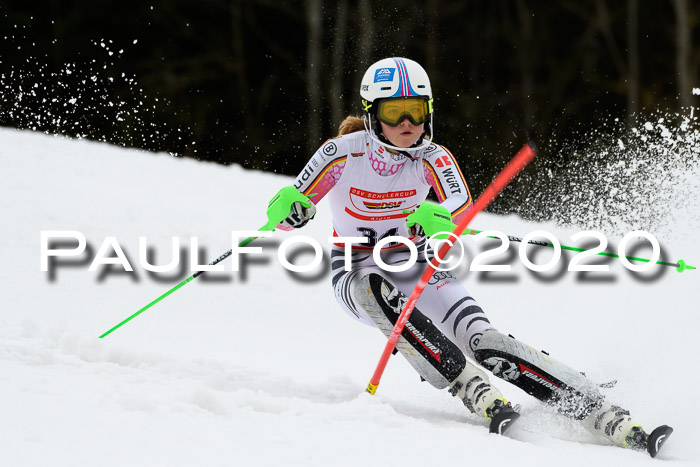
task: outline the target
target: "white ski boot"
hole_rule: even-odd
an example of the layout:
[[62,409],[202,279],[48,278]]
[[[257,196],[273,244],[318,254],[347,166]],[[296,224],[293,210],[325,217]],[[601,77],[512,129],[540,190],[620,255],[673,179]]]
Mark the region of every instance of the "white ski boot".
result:
[[487,374],[471,364],[467,364],[464,370],[450,386],[449,391],[452,395],[460,399],[471,412],[491,420],[490,427],[490,433],[503,434],[519,416],[519,406],[513,406],[506,400],[498,389],[490,384]]

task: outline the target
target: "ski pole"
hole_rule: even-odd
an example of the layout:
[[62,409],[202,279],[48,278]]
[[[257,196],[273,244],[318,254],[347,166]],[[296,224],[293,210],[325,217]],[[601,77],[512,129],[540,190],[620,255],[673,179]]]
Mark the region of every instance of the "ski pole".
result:
[[[696,268],[693,266],[687,264],[684,260],[680,259],[677,263],[673,263],[662,261],[657,261],[655,264],[674,267],[680,273],[687,269],[691,270]],[[552,243],[534,240],[531,240],[526,243],[554,248]],[[564,245],[560,245],[561,249],[578,252],[584,252],[589,250]],[[599,252],[597,255],[616,258],[620,258],[619,255],[607,252]],[[650,260],[648,259],[629,256],[624,256],[629,260],[633,260],[643,262],[650,262]],[[471,229],[467,229],[463,234],[474,235],[481,233],[483,231]],[[507,238],[512,242],[522,242],[523,238],[507,235]],[[496,238],[498,237],[489,236],[489,238]]]
[[[268,222],[257,231],[274,231],[277,225],[289,215],[291,204],[298,201],[305,207],[311,206],[307,197],[300,193],[292,185],[281,189],[269,203],[267,212]],[[182,287],[206,271],[201,270],[196,272],[121,322],[98,337],[103,338],[126,323],[145,311],[166,297]],[[211,266],[217,264],[227,258],[232,254],[232,248],[208,264]],[[237,244],[239,248],[248,244],[258,237],[249,237]]]
[[[386,365],[420,296],[434,272],[440,264],[437,258],[444,258],[451,247],[451,243],[445,242],[430,262],[408,299],[389,337],[374,373],[365,391],[371,394],[375,394]],[[463,233],[469,223],[476,215],[487,207],[510,182],[536,155],[533,144],[529,143],[524,145],[506,166],[486,188],[476,201],[473,207],[460,222],[451,234],[458,237]]]

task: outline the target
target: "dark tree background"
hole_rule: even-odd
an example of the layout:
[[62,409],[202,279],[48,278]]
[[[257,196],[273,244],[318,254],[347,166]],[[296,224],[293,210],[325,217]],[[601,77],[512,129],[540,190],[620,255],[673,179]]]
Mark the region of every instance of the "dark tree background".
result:
[[[616,120],[632,127],[646,111],[678,112],[692,104],[692,88],[698,85],[700,3],[690,0],[490,0],[440,1],[384,0],[293,1],[273,0],[176,0],[143,2],[55,0],[32,2],[5,0],[0,5],[0,125],[64,134],[281,173],[296,174],[319,144],[337,133],[337,125],[345,115],[359,112],[359,80],[367,66],[385,56],[406,56],[423,64],[431,77],[436,103],[436,138],[458,157],[474,193],[478,193],[527,138],[532,138],[541,148],[540,160],[564,164],[570,149],[592,131],[608,129]],[[499,202],[502,209],[517,201],[517,190]]]

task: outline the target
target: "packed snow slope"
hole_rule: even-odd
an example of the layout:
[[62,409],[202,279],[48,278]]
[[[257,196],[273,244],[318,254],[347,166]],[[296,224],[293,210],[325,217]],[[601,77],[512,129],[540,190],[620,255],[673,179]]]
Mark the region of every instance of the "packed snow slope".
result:
[[[489,434],[485,423],[447,393],[424,384],[400,356],[392,357],[375,397],[363,392],[386,341],[377,330],[355,323],[337,307],[330,286],[327,239],[331,231],[327,201],[321,201],[316,219],[302,231],[324,245],[326,259],[317,271],[298,276],[278,265],[276,242],[296,233],[280,233],[263,243],[263,254],[246,262],[244,275],[227,269],[203,275],[103,339],[97,337],[176,284],[178,272],[150,275],[139,262],[139,237],[146,236],[156,265],[170,262],[173,237],[179,237],[184,253],[190,253],[190,237],[197,237],[203,265],[231,248],[231,230],[255,230],[264,225],[267,200],[281,187],[292,183],[288,177],[34,133],[0,128],[0,209],[2,228],[0,248],[0,456],[5,466],[208,466],[507,465],[699,465],[700,451],[696,408],[700,383],[697,297],[700,272],[659,268],[635,275],[611,259],[609,273],[575,273],[565,271],[571,255],[565,253],[554,271],[534,274],[517,258],[518,243],[491,261],[513,265],[510,273],[478,273],[459,268],[458,275],[497,327],[579,369],[598,382],[619,380],[608,396],[630,410],[648,430],[665,423],[676,429],[658,459],[607,445],[504,381],[494,382],[512,401],[522,404],[523,417],[505,438]],[[50,273],[40,271],[40,231],[78,231],[86,236],[88,252],[75,258],[59,258]],[[554,233],[566,245],[573,230],[480,213],[470,226],[520,236],[540,228]],[[119,265],[87,270],[107,237],[119,243],[134,271],[125,273]],[[694,232],[686,231],[686,242],[663,246],[668,259],[700,263]],[[528,255],[540,265],[551,258],[551,250],[531,246]],[[298,254],[299,265],[310,261],[311,253]],[[465,240],[474,253],[484,246]]]

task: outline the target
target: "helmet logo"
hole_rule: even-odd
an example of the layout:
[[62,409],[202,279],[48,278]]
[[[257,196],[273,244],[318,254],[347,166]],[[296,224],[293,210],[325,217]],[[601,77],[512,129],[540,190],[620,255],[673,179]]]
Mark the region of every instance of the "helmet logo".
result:
[[395,68],[379,68],[375,73],[374,79],[374,83],[390,81],[393,81],[393,77],[396,70]]

